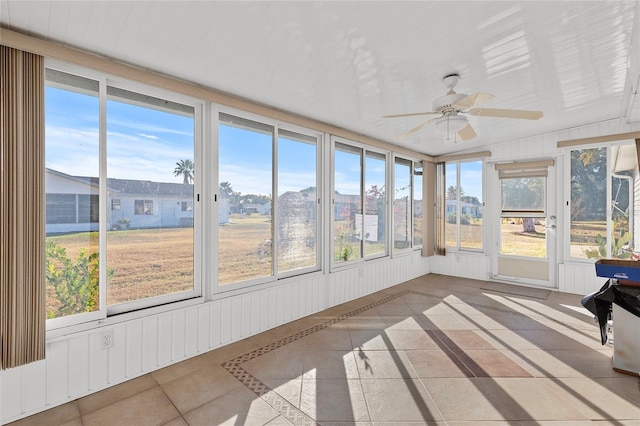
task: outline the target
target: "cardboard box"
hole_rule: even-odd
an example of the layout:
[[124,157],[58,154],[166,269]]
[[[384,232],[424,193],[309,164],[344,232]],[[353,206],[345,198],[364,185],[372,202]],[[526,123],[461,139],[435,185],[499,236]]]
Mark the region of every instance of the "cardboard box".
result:
[[640,286],[640,262],[631,260],[600,259],[595,263],[596,273],[597,276],[617,279],[621,285]]

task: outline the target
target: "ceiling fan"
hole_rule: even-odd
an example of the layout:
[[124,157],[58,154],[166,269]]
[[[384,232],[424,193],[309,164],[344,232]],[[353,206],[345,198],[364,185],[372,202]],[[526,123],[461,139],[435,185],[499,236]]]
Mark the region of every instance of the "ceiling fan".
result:
[[443,76],[443,82],[449,90],[446,95],[436,98],[433,102],[433,111],[391,115],[382,116],[385,118],[391,118],[427,115],[438,115],[438,117],[428,119],[408,131],[397,136],[395,140],[399,141],[435,122],[435,127],[448,135],[454,132],[463,142],[475,138],[477,134],[469,123],[467,117],[461,114],[469,114],[477,116],[482,116],[536,120],[543,116],[543,112],[538,111],[484,108],[475,108],[476,105],[494,98],[492,94],[482,93],[475,93],[471,95],[455,93],[454,89],[460,78],[459,74],[455,73]]

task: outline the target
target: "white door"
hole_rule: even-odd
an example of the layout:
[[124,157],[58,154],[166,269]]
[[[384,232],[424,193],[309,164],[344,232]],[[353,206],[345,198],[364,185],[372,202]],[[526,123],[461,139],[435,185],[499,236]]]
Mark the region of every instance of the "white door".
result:
[[493,212],[492,241],[492,274],[494,278],[512,282],[553,288],[557,288],[556,271],[557,222],[556,203],[556,185],[554,159],[536,161],[496,164],[493,194],[496,194],[496,208]]

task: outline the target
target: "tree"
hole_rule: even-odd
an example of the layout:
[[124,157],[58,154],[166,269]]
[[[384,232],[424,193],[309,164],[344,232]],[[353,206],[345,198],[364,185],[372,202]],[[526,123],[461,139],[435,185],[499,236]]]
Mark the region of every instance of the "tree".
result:
[[[457,194],[458,187],[452,185],[447,188],[446,198],[449,200],[456,200],[458,195]],[[460,190],[460,196],[464,196],[464,191],[461,187]]]
[[594,148],[590,149],[574,150],[571,153],[571,219],[579,221],[587,220],[590,221],[602,221],[606,220],[606,187],[607,185],[606,148]]
[[232,195],[234,192],[232,186],[229,181],[223,181],[225,182],[221,182],[219,186],[222,191],[228,195]]
[[194,162],[188,159],[184,159],[177,162],[174,171],[174,176],[178,177],[179,176],[183,176],[183,184],[189,184],[193,182],[194,174]]

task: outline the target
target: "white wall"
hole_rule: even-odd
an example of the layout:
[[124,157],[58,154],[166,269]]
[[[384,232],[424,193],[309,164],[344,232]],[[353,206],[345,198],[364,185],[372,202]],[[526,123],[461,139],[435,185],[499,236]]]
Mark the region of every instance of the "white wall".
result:
[[[47,341],[45,360],[0,372],[0,423],[9,422],[67,402],[161,368],[322,310],[420,276],[430,272],[432,258],[423,258],[418,251],[395,258],[371,261],[356,267],[329,274],[319,273],[298,277],[268,288],[257,287],[251,291],[189,307],[140,318],[118,324],[76,333]],[[109,349],[100,349],[98,339],[105,330],[113,330],[115,345]]]

